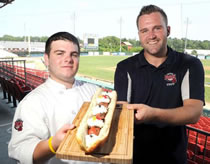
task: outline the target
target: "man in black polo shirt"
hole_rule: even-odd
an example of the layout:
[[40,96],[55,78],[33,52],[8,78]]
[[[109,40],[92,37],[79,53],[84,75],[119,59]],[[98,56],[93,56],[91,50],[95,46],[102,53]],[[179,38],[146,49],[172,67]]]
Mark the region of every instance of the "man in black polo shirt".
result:
[[164,11],[158,7],[153,5],[149,5],[142,8],[137,18],[137,25],[139,37],[141,44],[144,49],[138,54],[123,61],[118,63],[115,75],[115,89],[118,94],[118,101],[129,102],[128,109],[135,110],[134,147],[134,155],[133,163],[138,164],[148,164],[152,163],[169,164],[187,164],[187,159],[186,153],[187,147],[186,124],[195,123],[198,121],[203,109],[204,99],[204,72],[203,67],[199,59],[185,54],[174,51],[169,47],[167,45],[167,38],[170,33],[170,28],[168,25],[167,17]]

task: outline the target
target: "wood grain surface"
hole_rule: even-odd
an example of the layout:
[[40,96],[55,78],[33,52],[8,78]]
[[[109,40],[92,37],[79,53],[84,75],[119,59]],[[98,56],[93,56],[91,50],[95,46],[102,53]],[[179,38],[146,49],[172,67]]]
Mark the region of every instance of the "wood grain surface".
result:
[[[88,161],[99,162],[103,162],[123,164],[130,164],[132,163],[133,151],[133,130],[134,114],[132,110],[127,110],[125,105],[122,106],[115,109],[111,127],[108,139],[104,144],[91,154],[87,154],[83,151],[80,148],[77,142],[76,137],[76,129],[69,131],[60,145],[56,153],[57,158],[73,160]],[[89,102],[85,102],[74,120],[73,123],[78,127],[81,120],[86,112],[88,107],[90,103]]]

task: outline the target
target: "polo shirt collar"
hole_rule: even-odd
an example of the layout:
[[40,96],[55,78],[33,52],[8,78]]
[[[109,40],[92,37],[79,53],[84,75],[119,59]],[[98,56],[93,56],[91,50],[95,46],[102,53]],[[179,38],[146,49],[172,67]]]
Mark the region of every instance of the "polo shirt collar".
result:
[[[162,67],[163,67],[167,65],[170,65],[175,62],[176,58],[175,60],[175,55],[173,53],[175,52],[169,47],[167,47],[168,51],[167,52],[167,56],[168,56],[166,60],[165,59],[164,63],[159,66]],[[150,65],[147,61],[144,56],[144,48],[138,55],[138,62],[137,67],[142,67]]]
[[138,60],[139,58],[138,62],[139,60],[138,65],[139,67],[143,67],[149,65],[149,64],[145,58],[144,55],[144,48],[143,51],[142,49],[138,55]]
[[176,63],[176,55],[175,55],[173,50],[169,47],[168,46],[167,56],[168,56],[165,62],[163,62],[167,65],[170,65],[174,63],[175,61]]

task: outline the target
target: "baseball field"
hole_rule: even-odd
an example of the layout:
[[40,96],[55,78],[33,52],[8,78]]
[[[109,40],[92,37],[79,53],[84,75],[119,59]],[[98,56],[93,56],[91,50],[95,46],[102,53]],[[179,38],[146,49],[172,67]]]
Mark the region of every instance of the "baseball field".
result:
[[[89,77],[93,77],[97,79],[113,82],[114,80],[114,74],[117,63],[122,60],[127,58],[129,56],[81,56],[80,59],[80,63],[79,72],[77,72],[81,75],[84,75]],[[206,102],[210,102],[210,60],[201,60],[203,64],[205,72],[205,96]]]

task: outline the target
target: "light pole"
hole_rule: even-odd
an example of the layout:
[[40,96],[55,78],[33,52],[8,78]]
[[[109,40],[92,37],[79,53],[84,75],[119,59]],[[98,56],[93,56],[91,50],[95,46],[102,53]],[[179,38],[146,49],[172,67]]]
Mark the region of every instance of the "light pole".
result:
[[120,55],[121,53],[121,38],[122,26],[122,17],[120,17]]
[[76,35],[75,28],[76,19],[76,15],[74,11],[73,19],[74,23],[74,35]]
[[112,43],[109,43],[111,54],[112,52]]
[[184,52],[186,52],[187,42],[187,37],[188,29],[189,19],[187,17],[186,26],[186,30],[185,37],[185,41]]
[[75,29],[76,20],[76,16],[75,11],[72,16],[71,14],[71,18],[73,22],[73,34],[76,35],[75,32],[76,34]]

